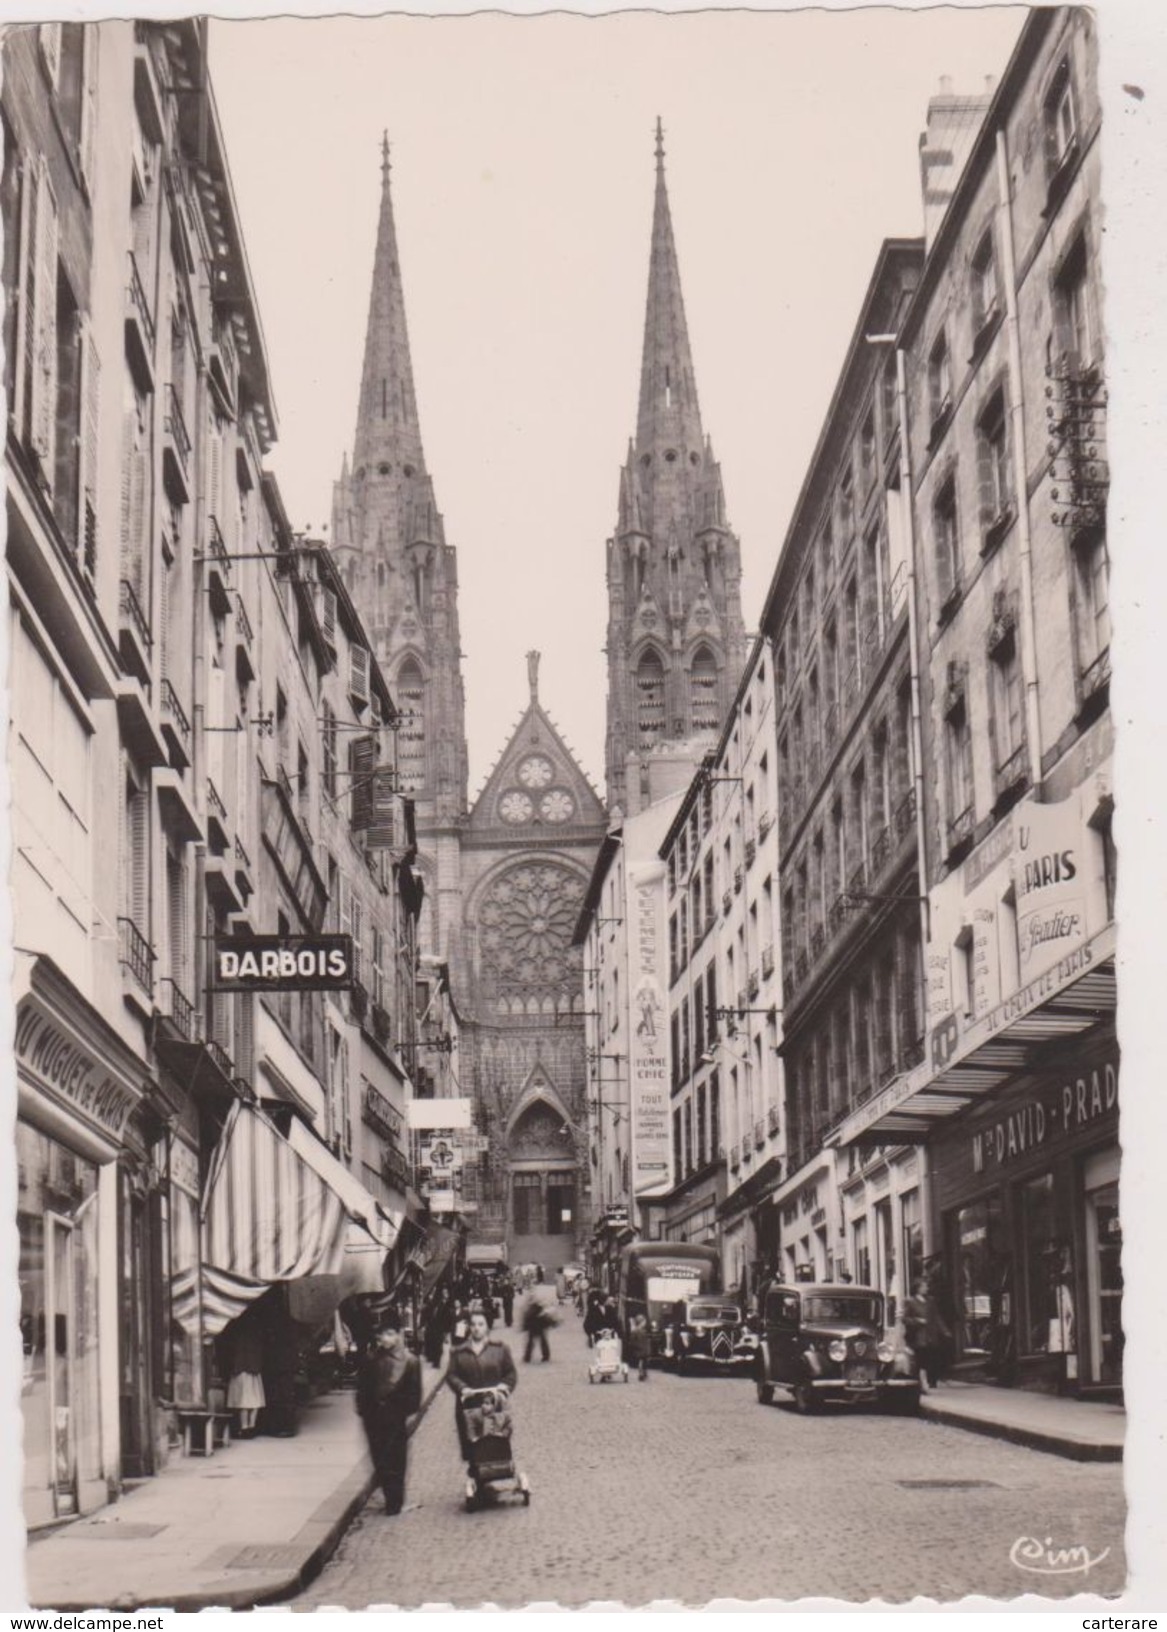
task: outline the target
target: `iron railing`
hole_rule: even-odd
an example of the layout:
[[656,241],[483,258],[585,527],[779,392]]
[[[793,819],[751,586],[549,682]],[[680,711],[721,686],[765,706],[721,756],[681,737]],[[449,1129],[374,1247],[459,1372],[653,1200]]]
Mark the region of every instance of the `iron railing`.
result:
[[131,918],[118,917],[119,943],[119,961],[147,996],[153,997],[153,978],[152,967],[157,957],[148,940]]

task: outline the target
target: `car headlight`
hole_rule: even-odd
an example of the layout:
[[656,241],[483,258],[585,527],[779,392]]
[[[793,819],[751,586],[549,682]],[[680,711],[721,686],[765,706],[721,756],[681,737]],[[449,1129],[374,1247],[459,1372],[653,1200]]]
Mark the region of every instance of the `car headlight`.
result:
[[894,1345],[885,1341],[879,1344],[877,1348],[877,1354],[879,1361],[885,1364],[892,1362],[895,1359],[897,1351]]
[[835,1339],[830,1344],[828,1350],[828,1354],[831,1360],[835,1362],[840,1363],[846,1359],[847,1353],[847,1347],[845,1342],[840,1339]]

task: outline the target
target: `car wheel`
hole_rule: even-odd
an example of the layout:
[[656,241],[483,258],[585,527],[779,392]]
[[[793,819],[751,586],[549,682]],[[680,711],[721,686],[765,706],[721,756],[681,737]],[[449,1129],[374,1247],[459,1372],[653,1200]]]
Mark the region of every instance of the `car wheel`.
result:
[[814,1415],[818,1410],[818,1402],[813,1388],[808,1382],[801,1382],[795,1386],[793,1393],[795,1406],[801,1415]]
[[773,1403],[774,1391],[773,1385],[765,1380],[763,1375],[759,1374],[755,1378],[756,1391],[758,1404],[768,1406]]

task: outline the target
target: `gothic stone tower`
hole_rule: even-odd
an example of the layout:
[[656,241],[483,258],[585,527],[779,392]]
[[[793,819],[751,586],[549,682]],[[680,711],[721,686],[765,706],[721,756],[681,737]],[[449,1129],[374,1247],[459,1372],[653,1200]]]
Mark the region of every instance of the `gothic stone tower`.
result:
[[617,530],[606,546],[609,597],[606,771],[608,808],[631,814],[686,783],[705,751],[712,746],[734,695],[745,660],[745,637],[740,602],[740,548],[727,524],[721,474],[708,438],[703,436],[665,178],[662,130],[658,119],[655,199],[637,430],[621,474]]
[[426,927],[428,950],[456,959],[460,903],[459,828],[467,806],[467,762],[459,625],[456,551],[446,540],[423,450],[415,394],[391,194],[388,140],[383,143],[380,211],[352,465],[346,459],[333,493],[332,546],[341,574],[372,635],[377,656],[402,716],[397,745],[402,791],[415,800],[421,864],[433,919]]

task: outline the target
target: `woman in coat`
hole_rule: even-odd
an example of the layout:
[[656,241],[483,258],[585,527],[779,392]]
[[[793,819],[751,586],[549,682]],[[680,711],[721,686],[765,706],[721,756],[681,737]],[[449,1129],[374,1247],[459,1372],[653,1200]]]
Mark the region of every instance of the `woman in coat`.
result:
[[511,1394],[517,1385],[517,1373],[513,1357],[507,1344],[490,1333],[484,1312],[479,1308],[470,1314],[468,1337],[452,1350],[445,1379],[456,1397],[455,1421],[463,1460],[469,1464],[471,1456],[461,1396],[469,1389],[502,1388]]
[[386,1513],[400,1514],[404,1502],[407,1461],[409,1420],[421,1407],[421,1377],[419,1360],[408,1352],[400,1332],[388,1326],[379,1332],[365,1352],[359,1368],[356,1404],[361,1416],[378,1482],[384,1493]]

